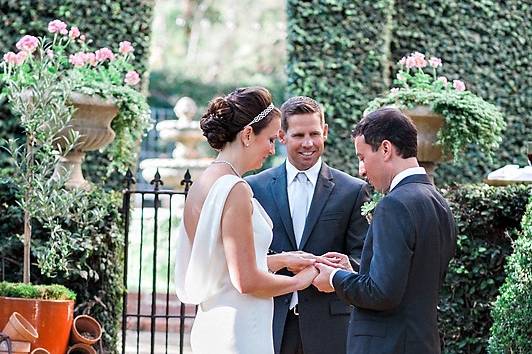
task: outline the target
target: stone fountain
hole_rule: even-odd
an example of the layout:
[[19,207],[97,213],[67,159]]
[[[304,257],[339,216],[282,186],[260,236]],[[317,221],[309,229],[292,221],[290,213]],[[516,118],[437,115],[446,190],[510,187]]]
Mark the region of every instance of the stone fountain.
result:
[[199,126],[199,122],[193,120],[197,110],[197,106],[191,98],[187,97],[182,97],[175,105],[174,110],[177,120],[167,120],[159,122],[155,127],[162,141],[175,142],[175,147],[172,153],[172,158],[158,158],[146,159],[140,162],[140,167],[143,176],[146,181],[151,181],[158,170],[164,184],[163,188],[178,190],[182,189],[181,182],[187,169],[190,171],[193,180],[197,179],[200,174],[210,165],[214,158],[203,157],[199,148],[201,143],[206,141]]

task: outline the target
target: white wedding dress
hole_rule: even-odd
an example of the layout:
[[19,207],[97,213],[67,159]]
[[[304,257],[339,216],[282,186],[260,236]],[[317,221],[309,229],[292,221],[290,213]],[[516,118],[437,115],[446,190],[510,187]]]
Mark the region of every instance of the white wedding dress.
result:
[[[246,183],[243,179],[232,175],[224,175],[213,184],[202,207],[193,244],[188,239],[183,220],[179,228],[175,274],[177,295],[182,303],[199,304],[198,312],[193,325],[191,335],[191,343],[193,354],[273,354],[272,320],[273,316],[273,299],[269,298],[265,299],[239,293],[231,282],[221,237],[221,217],[228,194],[236,183]],[[256,259],[258,268],[267,272],[267,251],[272,239],[272,221],[257,200],[253,199],[253,214],[252,218]]]

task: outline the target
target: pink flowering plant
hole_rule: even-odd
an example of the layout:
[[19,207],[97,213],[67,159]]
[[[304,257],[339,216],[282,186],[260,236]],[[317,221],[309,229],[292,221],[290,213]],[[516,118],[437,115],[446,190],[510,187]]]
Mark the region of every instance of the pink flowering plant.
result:
[[435,57],[430,57],[417,51],[403,58],[398,63],[399,70],[393,83],[394,87],[383,96],[375,99],[369,103],[365,113],[370,112],[380,107],[394,105],[402,109],[411,109],[417,106],[429,106],[432,111],[442,115],[446,121],[443,128],[438,134],[438,141],[442,146],[445,153],[450,153],[455,158],[470,145],[475,144],[490,157],[498,147],[502,139],[502,132],[505,126],[505,122],[503,116],[497,107],[485,101],[480,97],[467,90],[464,82],[457,79],[451,80],[444,76],[438,75],[438,71],[442,66],[442,59]]
[[[10,95],[12,103],[24,91],[35,91],[43,76],[52,76],[71,91],[92,96],[96,95],[108,100],[112,100],[120,111],[110,125],[116,133],[116,138],[108,148],[110,158],[109,173],[117,169],[122,173],[135,162],[136,145],[150,124],[149,107],[144,96],[139,92],[140,76],[133,68],[131,61],[134,57],[134,49],[131,43],[125,40],[112,46],[102,48],[92,51],[89,47],[91,40],[75,26],[69,27],[66,23],[59,20],[54,20],[49,23],[47,28],[49,36],[38,38],[31,35],[25,35],[15,45],[17,50],[8,52],[3,55],[1,80],[4,84],[4,94]],[[64,98],[68,105],[68,94]]]

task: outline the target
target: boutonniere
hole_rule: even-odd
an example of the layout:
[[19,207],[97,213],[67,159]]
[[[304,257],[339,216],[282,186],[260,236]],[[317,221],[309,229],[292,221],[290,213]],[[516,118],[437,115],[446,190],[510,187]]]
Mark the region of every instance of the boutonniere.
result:
[[377,192],[373,192],[372,196],[371,196],[370,200],[366,201],[361,207],[361,215],[366,217],[368,223],[371,223],[373,211],[377,205],[384,196],[384,194]]

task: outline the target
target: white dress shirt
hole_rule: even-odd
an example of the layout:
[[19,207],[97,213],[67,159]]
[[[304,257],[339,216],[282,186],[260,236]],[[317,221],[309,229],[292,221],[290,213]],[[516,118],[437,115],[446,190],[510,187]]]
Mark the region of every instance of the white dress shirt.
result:
[[[426,170],[422,167],[411,167],[413,168],[408,168],[402,171],[395,176],[392,180],[388,193],[394,188],[405,178],[414,175],[426,174]],[[330,285],[334,288],[333,281],[332,281],[334,276],[339,269],[336,269],[332,271],[330,275],[329,280]]]
[[[313,196],[315,188],[321,167],[321,156],[316,163],[312,167],[305,171],[300,171],[290,163],[290,162],[287,158],[286,163],[287,187],[288,198],[290,210],[290,215],[293,215],[293,205],[295,205],[295,200],[297,197],[294,193],[294,180],[296,176],[299,172],[304,172],[312,185],[312,188],[308,190],[308,200],[312,201]],[[311,203],[308,203],[307,210],[306,212],[308,213]]]

